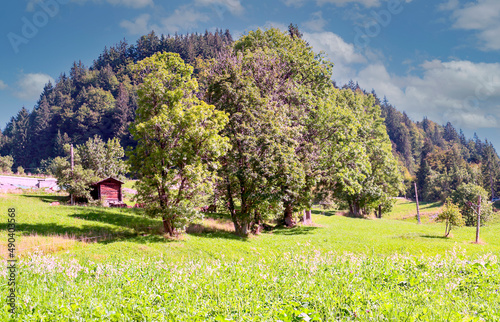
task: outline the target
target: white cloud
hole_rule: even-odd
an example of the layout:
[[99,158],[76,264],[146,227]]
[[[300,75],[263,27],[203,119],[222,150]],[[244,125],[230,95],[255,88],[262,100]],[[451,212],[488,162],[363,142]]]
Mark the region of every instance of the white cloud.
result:
[[17,89],[14,93],[15,96],[21,99],[29,100],[33,100],[38,98],[42,91],[46,83],[50,82],[55,83],[54,79],[48,75],[40,73],[31,73],[29,74],[23,74],[17,83]]
[[482,50],[500,50],[500,39],[498,36],[500,33],[500,1],[496,0],[477,0],[477,2],[470,3],[460,6],[457,0],[451,0],[438,8],[444,10],[450,10],[453,23],[452,27],[456,29],[476,31],[478,39],[482,42]]
[[291,6],[296,7],[300,7],[305,4],[305,2],[308,0],[282,0],[284,4],[290,7]]
[[315,52],[324,51],[326,54],[329,60],[336,64],[348,65],[356,63],[366,63],[367,61],[365,57],[355,51],[355,47],[353,44],[345,42],[341,37],[331,32],[326,31],[324,32],[310,33],[304,32],[303,35],[304,39],[314,48]]
[[129,34],[136,35],[138,34],[141,35],[147,34],[150,30],[148,26],[149,21],[150,19],[150,15],[148,14],[143,14],[139,16],[132,22],[127,20],[123,20],[120,24],[121,27],[126,29]]
[[161,20],[160,31],[167,33],[173,33],[178,32],[182,30],[187,30],[192,29],[197,27],[199,22],[205,22],[209,20],[209,17],[205,14],[188,7],[182,7],[175,10],[173,14]]
[[1,80],[0,81],[0,90],[3,90],[7,88],[8,87],[6,83]]
[[359,72],[355,78],[359,81],[360,86],[368,90],[375,89],[378,94],[387,96],[390,102],[416,119],[420,119],[424,116],[428,116],[432,120],[443,123],[450,121],[457,126],[472,129],[495,127],[500,127],[500,110],[499,106],[500,92],[500,63],[475,63],[468,61],[456,61],[444,62],[437,60],[427,61],[420,66],[422,77],[412,76],[401,77],[389,74],[384,66],[380,64],[368,66]]
[[323,51],[327,54],[327,58],[335,64],[333,71],[334,78],[340,86],[351,79],[358,81],[361,87],[369,91],[374,88],[380,97],[387,96],[390,102],[399,109],[406,111],[413,119],[420,120],[424,115],[435,121],[443,124],[450,121],[459,127],[466,129],[474,129],[500,127],[500,63],[478,63],[462,60],[456,60],[445,62],[438,60],[430,60],[423,63],[415,69],[421,76],[412,75],[400,76],[389,73],[383,63],[380,55],[367,49],[362,54],[355,51],[355,46],[345,41],[339,36],[331,32],[322,32],[310,33],[304,32],[304,38],[313,47],[316,52]]
[[210,6],[213,8],[222,15],[222,11],[221,7],[225,8],[235,15],[241,15],[244,11],[244,9],[240,2],[240,0],[196,0],[195,3],[199,5],[206,6]]
[[121,27],[126,29],[130,34],[144,34],[153,30],[157,32],[157,33],[172,34],[176,32],[188,31],[197,27],[199,22],[205,22],[209,20],[209,18],[206,14],[197,11],[192,8],[184,6],[175,10],[170,16],[160,19],[158,23],[150,23],[151,17],[149,14],[143,14],[136,17],[133,21],[123,20],[120,24]]
[[[153,6],[154,4],[153,0],[92,0],[94,2],[98,3],[107,2],[110,4],[118,6],[123,6],[131,8],[143,8],[149,6]],[[26,10],[31,12],[37,9],[42,9],[37,5],[43,0],[29,0],[26,7]],[[77,3],[83,4],[90,1],[90,0],[69,0],[69,1]],[[67,2],[62,2],[65,3]]]
[[[276,28],[283,32],[288,32],[288,26],[282,23],[278,22],[271,21],[267,21],[264,26],[265,29],[274,28]],[[259,27],[256,27],[252,29],[255,29]]]
[[322,17],[322,13],[323,12],[320,11],[313,13],[311,19],[303,23],[304,27],[312,31],[318,32],[323,30],[327,23],[327,21]]

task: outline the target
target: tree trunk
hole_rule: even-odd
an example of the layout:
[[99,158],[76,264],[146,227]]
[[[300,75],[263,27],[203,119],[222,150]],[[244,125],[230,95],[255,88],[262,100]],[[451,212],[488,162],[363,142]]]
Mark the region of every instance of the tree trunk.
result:
[[242,237],[244,237],[248,235],[248,223],[245,222],[233,221],[235,229],[236,234]]
[[163,216],[162,218],[163,222],[164,231],[169,234],[169,236],[173,237],[174,235],[174,231],[173,226],[171,220],[170,220]]
[[304,220],[303,221],[305,225],[308,225],[312,223],[311,213],[311,209],[308,209],[304,211],[304,218],[303,216]]
[[383,205],[379,204],[378,209],[378,217],[379,219],[382,218],[382,206]]
[[288,227],[294,227],[296,223],[295,222],[293,219],[293,209],[291,203],[287,203],[285,206],[284,214],[284,218],[285,226]]
[[254,217],[253,221],[251,225],[251,229],[253,234],[257,234],[261,232],[262,228],[262,221],[260,213],[257,211],[254,212]]

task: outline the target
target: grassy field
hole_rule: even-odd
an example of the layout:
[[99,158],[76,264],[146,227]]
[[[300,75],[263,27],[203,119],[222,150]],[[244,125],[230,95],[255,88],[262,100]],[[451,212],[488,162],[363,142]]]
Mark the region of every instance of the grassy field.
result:
[[[453,238],[443,238],[444,226],[425,219],[423,225],[416,225],[411,204],[401,200],[390,215],[383,219],[356,219],[318,211],[313,216],[315,225],[284,229],[242,239],[232,234],[230,224],[221,220],[205,220],[206,232],[185,234],[176,240],[162,237],[160,221],[143,217],[136,209],[119,209],[61,206],[49,206],[50,202],[62,200],[63,196],[37,195],[0,195],[2,213],[0,236],[1,254],[4,259],[7,253],[7,209],[15,206],[18,235],[16,246],[21,254],[17,275],[18,288],[17,299],[19,320],[28,321],[227,321],[263,321],[340,320],[375,321],[424,320],[474,321],[500,319],[500,266],[496,258],[500,253],[500,224],[491,224],[481,229],[481,245],[473,244],[475,229],[471,227],[452,230]],[[421,208],[424,213],[436,213],[440,204],[424,204]],[[0,320],[9,320],[6,304],[0,314]],[[0,292],[7,294],[6,278]]]

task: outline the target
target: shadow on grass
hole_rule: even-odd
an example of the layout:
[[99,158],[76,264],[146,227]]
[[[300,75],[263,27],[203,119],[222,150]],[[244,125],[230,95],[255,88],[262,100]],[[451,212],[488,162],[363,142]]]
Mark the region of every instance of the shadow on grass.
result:
[[[25,235],[35,234],[43,236],[68,235],[76,238],[85,237],[92,237],[106,235],[112,235],[135,236],[137,233],[123,231],[118,229],[112,229],[108,227],[104,227],[95,225],[83,225],[80,227],[61,225],[54,223],[39,223],[35,224],[23,223],[16,223],[16,232]],[[7,223],[0,223],[0,230],[7,230]]]
[[419,236],[423,238],[436,239],[443,239],[445,240],[449,238],[442,235],[421,235]]
[[247,241],[249,237],[242,237],[237,235],[233,232],[229,232],[221,230],[213,230],[211,231],[207,231],[200,233],[186,233],[189,235],[195,236],[203,238],[218,239],[229,239],[234,240]]
[[65,203],[69,200],[69,196],[65,196],[46,194],[33,195],[29,194],[24,194],[23,197],[32,198],[38,199],[43,202],[48,203],[56,202]]
[[329,216],[333,216],[337,214],[337,211],[335,210],[312,210],[311,213],[317,215],[321,215],[331,217]]
[[110,244],[116,242],[124,241],[139,244],[165,243],[177,242],[182,241],[174,238],[167,238],[162,235],[134,235],[129,237],[125,236],[119,236],[115,238],[100,241],[98,242],[105,245]]
[[94,221],[123,227],[132,229],[138,232],[155,233],[162,233],[162,226],[160,220],[154,220],[150,218],[138,215],[135,215],[136,210],[122,209],[118,210],[112,208],[108,210],[102,209],[79,207],[80,212],[76,214],[68,215],[73,218],[90,221]]
[[280,235],[302,235],[311,234],[319,227],[309,226],[295,226],[297,227],[289,228],[281,228],[281,227],[274,230],[273,229],[273,234]]

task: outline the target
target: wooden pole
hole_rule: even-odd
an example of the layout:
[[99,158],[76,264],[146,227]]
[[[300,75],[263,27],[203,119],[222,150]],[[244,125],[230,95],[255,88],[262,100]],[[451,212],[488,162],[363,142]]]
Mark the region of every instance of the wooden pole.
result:
[[415,192],[416,201],[417,215],[418,224],[421,224],[421,220],[420,216],[419,207],[418,195],[416,182],[414,182]]
[[[72,143],[70,147],[71,161],[71,174],[73,177],[74,163],[74,154],[73,145]],[[72,205],[74,205],[74,198],[73,194],[70,194],[71,204]]]
[[479,194],[478,198],[477,213],[477,219],[476,236],[476,244],[479,243],[479,238],[480,226],[480,222],[481,204],[481,197]]

